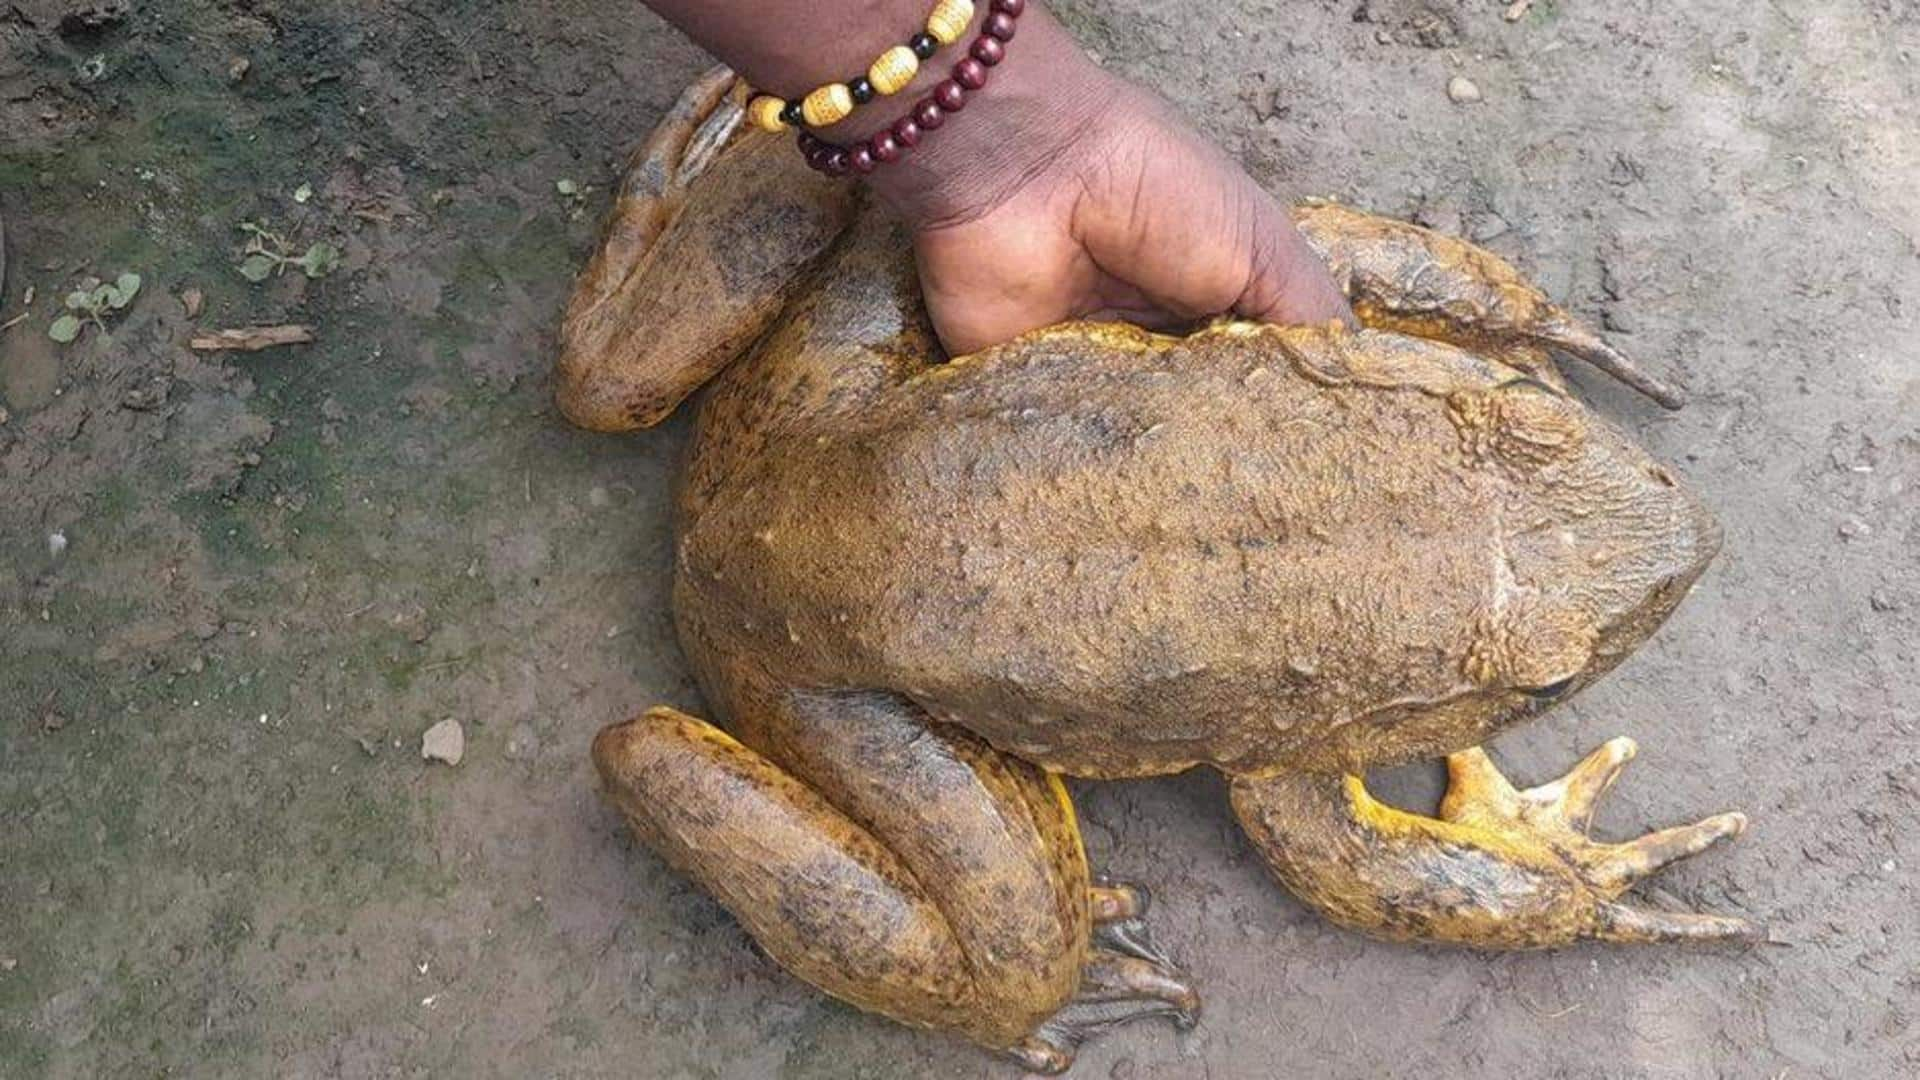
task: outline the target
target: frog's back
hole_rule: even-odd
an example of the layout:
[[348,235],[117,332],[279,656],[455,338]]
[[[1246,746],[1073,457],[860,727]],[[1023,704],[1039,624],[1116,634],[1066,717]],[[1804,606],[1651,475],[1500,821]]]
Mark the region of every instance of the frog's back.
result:
[[1340,756],[1378,759],[1486,723],[1484,693],[1466,664],[1519,592],[1515,555],[1558,511],[1536,498],[1538,484],[1475,434],[1475,402],[1498,394],[1513,372],[1456,350],[1389,335],[1228,326],[1179,342],[1117,327],[1061,327],[907,381],[843,427],[803,430],[777,444],[683,536],[683,587],[699,591],[695,619],[730,621],[729,637],[752,623],[758,648],[791,683],[892,688],[1029,759],[1081,775],[1138,775],[1209,762],[1245,771],[1336,748]]

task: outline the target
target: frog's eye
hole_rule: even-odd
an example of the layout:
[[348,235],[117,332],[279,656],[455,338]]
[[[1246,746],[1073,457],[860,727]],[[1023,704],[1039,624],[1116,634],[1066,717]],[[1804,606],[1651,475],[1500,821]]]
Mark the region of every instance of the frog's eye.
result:
[[1556,701],[1565,696],[1574,686],[1577,676],[1569,676],[1546,685],[1532,688],[1522,688],[1522,692],[1537,701],[1548,702]]

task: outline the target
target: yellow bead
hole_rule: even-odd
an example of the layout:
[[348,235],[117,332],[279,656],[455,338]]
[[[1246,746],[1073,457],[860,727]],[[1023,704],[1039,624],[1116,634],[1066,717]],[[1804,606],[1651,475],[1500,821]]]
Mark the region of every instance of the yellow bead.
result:
[[850,90],[845,84],[833,83],[821,87],[807,96],[802,105],[803,117],[809,127],[822,128],[838,123],[853,111],[854,105]]
[[786,131],[789,127],[781,117],[786,103],[778,98],[768,95],[761,95],[753,98],[748,107],[749,115],[754,124],[763,130],[774,133]]
[[964,36],[974,17],[975,7],[971,0],[940,0],[928,18],[926,26],[927,32],[943,45],[952,45]]
[[919,60],[910,47],[902,45],[888,50],[877,59],[869,70],[868,79],[878,94],[885,96],[895,94],[909,85],[918,73]]

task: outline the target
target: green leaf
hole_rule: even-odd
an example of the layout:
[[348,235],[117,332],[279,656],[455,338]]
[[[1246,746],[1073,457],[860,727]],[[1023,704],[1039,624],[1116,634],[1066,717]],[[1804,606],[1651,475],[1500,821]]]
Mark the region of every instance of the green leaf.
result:
[[122,273],[115,282],[119,296],[119,302],[113,305],[117,308],[123,308],[130,304],[140,291],[142,284],[142,278],[138,273]]
[[89,297],[85,291],[76,291],[69,294],[65,300],[65,305],[69,310],[78,311],[86,309],[89,305]]
[[245,259],[238,270],[247,281],[258,283],[264,281],[273,274],[278,264],[274,258],[263,253],[256,253]]
[[118,290],[112,284],[102,284],[93,290],[89,297],[87,306],[96,311],[119,306],[116,302],[119,296]]
[[62,316],[55,320],[49,329],[49,337],[54,341],[61,344],[67,344],[77,340],[83,328],[83,324],[79,318],[70,314]]
[[317,279],[323,277],[337,269],[341,253],[331,244],[322,242],[312,245],[298,262],[309,279]]

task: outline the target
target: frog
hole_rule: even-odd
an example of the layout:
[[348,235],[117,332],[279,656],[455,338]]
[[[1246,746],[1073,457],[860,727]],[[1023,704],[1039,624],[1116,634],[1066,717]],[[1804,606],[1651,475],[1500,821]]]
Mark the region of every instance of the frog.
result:
[[[1691,590],[1722,544],[1715,518],[1677,475],[1572,394],[1555,356],[1576,356],[1671,408],[1682,391],[1638,365],[1491,252],[1454,237],[1325,201],[1300,203],[1293,217],[1349,299],[1357,322],[1285,327],[1225,318],[1169,334],[1115,322],[1069,321],[963,357],[944,353],[920,297],[906,226],[854,186],[811,173],[786,141],[743,124],[742,81],[720,68],[694,82],[627,166],[601,244],[578,278],[561,325],[557,406],[577,426],[608,433],[652,428],[697,394],[676,491],[671,601],[679,644],[712,720],[664,705],[601,729],[590,748],[601,790],[643,844],[715,898],[778,965],[838,1000],[911,1026],[958,1035],[1044,1075],[1065,1072],[1090,1034],[1139,1017],[1197,1023],[1201,996],[1156,938],[1150,888],[1093,872],[1067,785],[1214,769],[1225,777],[1230,811],[1280,886],[1334,923],[1384,939],[1494,949],[1552,948],[1582,942],[1750,942],[1762,933],[1749,919],[1636,904],[1631,886],[1746,829],[1737,811],[1614,843],[1591,835],[1594,808],[1637,751],[1631,738],[1609,740],[1556,781],[1525,788],[1507,779],[1483,745],[1586,688],[1645,643]],[[1448,788],[1433,815],[1393,807],[1368,791],[1368,770],[1444,759]]]

